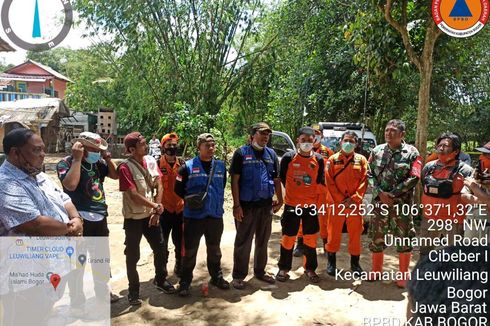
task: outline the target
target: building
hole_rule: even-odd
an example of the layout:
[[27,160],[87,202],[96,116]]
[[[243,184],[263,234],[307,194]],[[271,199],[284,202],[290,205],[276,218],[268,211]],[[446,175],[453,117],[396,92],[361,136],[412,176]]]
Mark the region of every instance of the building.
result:
[[10,102],[0,102],[0,152],[3,152],[3,139],[5,135],[13,129],[23,126],[31,129],[40,135],[43,140],[46,147],[46,152],[51,153],[57,152],[64,149],[64,143],[60,135],[60,122],[61,118],[69,116],[70,114],[69,110],[61,99],[55,98],[44,98],[42,99],[26,99]]
[[117,135],[116,113],[114,109],[106,108],[99,108],[98,115],[98,126],[97,131],[102,137],[107,138],[111,135],[113,137]]
[[76,138],[81,132],[88,131],[93,132],[97,132],[97,114],[90,112],[72,112],[72,115],[65,117],[61,119],[60,124],[61,128],[73,135]]
[[12,101],[29,98],[44,98],[51,97],[64,99],[67,83],[72,81],[67,77],[47,66],[31,60],[25,62],[9,69],[0,75],[0,101]]
[[5,41],[4,40],[0,38],[0,52],[6,52],[15,51],[15,49],[14,48],[10,46],[10,44]]

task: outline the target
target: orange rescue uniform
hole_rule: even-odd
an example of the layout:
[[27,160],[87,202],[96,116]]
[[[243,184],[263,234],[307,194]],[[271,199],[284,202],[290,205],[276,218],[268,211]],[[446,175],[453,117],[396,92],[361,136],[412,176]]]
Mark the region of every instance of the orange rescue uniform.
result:
[[[452,196],[448,198],[440,198],[430,196],[423,192],[421,198],[421,202],[423,206],[423,217],[427,219],[456,220],[458,224],[462,224],[466,216],[466,210],[462,200],[461,192],[464,187],[464,178],[470,176],[472,172],[471,167],[465,164],[464,165],[455,160],[450,165],[443,165],[438,161],[433,161],[425,166],[422,172],[422,179],[430,172],[435,179],[445,179],[449,178],[455,168],[456,162],[460,166],[455,174],[453,172]],[[433,170],[429,172],[430,166],[433,166]]]
[[[319,223],[320,230],[319,234],[320,238],[326,240],[327,238],[327,233],[328,215],[326,211],[327,203],[327,185],[318,185],[317,188],[318,194],[317,207]],[[321,155],[326,160],[335,153],[331,149],[321,144],[318,148],[314,149],[315,152]],[[298,232],[298,238],[303,238],[303,232],[302,227],[300,224],[300,228]]]
[[321,155],[314,153],[308,158],[292,152],[284,155],[281,162],[280,172],[281,180],[285,188],[285,206],[281,222],[282,229],[281,250],[280,258],[278,264],[280,270],[290,270],[292,262],[293,248],[299,228],[300,222],[303,222],[304,237],[304,266],[305,270],[313,271],[317,268],[316,245],[316,240],[319,229],[317,215],[311,210],[311,206],[316,206],[318,201],[318,185],[324,183],[324,160]]
[[[349,236],[348,249],[350,255],[359,256],[361,252],[361,236],[363,229],[363,220],[360,209],[368,184],[367,178],[368,166],[367,160],[363,155],[354,153],[346,157],[342,152],[338,152],[329,158],[326,165],[326,178],[328,186],[328,200],[331,204],[328,209],[329,213],[328,228],[328,242],[326,248],[328,252],[334,253],[339,252],[344,221],[346,222]],[[348,207],[341,202],[349,198],[355,203]]]
[[163,190],[162,202],[161,202],[165,209],[171,213],[180,213],[183,211],[184,203],[183,199],[175,194],[174,189],[175,183],[179,168],[181,167],[183,163],[180,159],[176,159],[176,161],[172,167],[167,161],[164,154],[160,159],[159,166],[162,173],[162,180],[164,191]]

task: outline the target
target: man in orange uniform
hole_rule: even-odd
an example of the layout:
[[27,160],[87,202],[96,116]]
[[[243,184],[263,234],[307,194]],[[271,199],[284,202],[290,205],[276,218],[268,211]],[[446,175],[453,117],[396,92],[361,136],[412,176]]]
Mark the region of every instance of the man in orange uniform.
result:
[[160,222],[163,238],[163,248],[165,256],[165,272],[167,272],[166,266],[168,261],[168,242],[171,231],[172,235],[172,241],[175,247],[175,257],[174,274],[180,277],[182,257],[181,253],[182,243],[182,232],[183,218],[182,214],[184,205],[184,201],[178,196],[174,192],[175,181],[180,167],[185,163],[181,158],[177,158],[176,154],[179,138],[176,133],[170,133],[163,136],[161,140],[161,146],[163,151],[163,155],[160,159],[159,166],[162,173],[163,192],[162,203],[164,210],[160,217]]
[[349,237],[348,250],[351,256],[351,270],[359,274],[363,272],[359,262],[361,250],[361,237],[363,229],[363,219],[361,211],[361,206],[368,184],[367,180],[368,164],[366,158],[362,155],[354,152],[358,142],[358,137],[356,133],[352,131],[347,131],[342,135],[340,145],[342,150],[329,158],[327,162],[326,181],[329,186],[328,201],[334,205],[329,208],[328,233],[328,242],[326,248],[328,258],[327,273],[334,276],[336,269],[336,254],[339,250],[341,241],[343,224],[346,222]]
[[304,241],[304,263],[305,274],[311,282],[315,283],[319,282],[319,278],[315,271],[318,266],[316,252],[316,240],[319,229],[317,211],[318,192],[317,187],[325,184],[324,167],[325,166],[323,157],[313,151],[314,131],[311,127],[304,127],[300,129],[297,141],[299,148],[297,152],[289,152],[283,156],[280,165],[280,177],[285,189],[285,206],[281,221],[282,229],[282,236],[280,252],[280,258],[278,263],[279,271],[276,276],[276,280],[284,282],[289,279],[288,273],[292,266],[293,249],[300,223],[303,225]]
[[[327,243],[327,215],[326,211],[327,199],[327,187],[324,185],[318,185],[318,197],[317,208],[318,212],[319,226],[320,230],[319,235],[323,242],[323,247],[326,253],[325,247]],[[315,153],[322,155],[325,161],[335,153],[329,148],[321,144],[321,140],[322,134],[318,126],[313,126],[315,137],[313,145],[313,149]],[[293,252],[294,257],[299,257],[303,256],[304,247],[303,238],[302,226],[300,223],[300,228],[297,237],[297,243],[296,247]]]

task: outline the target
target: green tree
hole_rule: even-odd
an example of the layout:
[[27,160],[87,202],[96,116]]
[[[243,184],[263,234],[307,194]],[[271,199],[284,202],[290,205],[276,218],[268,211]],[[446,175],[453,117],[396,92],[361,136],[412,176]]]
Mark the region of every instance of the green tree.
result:
[[[250,65],[269,49],[270,42],[250,53],[244,53],[244,47],[248,38],[256,34],[258,30],[255,21],[260,15],[261,2],[256,0],[196,1],[188,0],[184,1],[168,0],[157,2],[145,2],[137,1],[128,6],[125,0],[111,0],[100,2],[77,0],[75,5],[81,16],[96,28],[95,33],[110,33],[114,36],[113,47],[119,54],[119,73],[127,78],[127,82],[120,81],[126,88],[127,106],[122,110],[127,122],[144,123],[149,128],[158,129],[155,118],[179,110],[178,102],[188,109],[190,115],[217,114],[227,100],[236,90],[241,81],[250,73]],[[214,119],[208,119],[205,126],[209,130],[214,124]]]

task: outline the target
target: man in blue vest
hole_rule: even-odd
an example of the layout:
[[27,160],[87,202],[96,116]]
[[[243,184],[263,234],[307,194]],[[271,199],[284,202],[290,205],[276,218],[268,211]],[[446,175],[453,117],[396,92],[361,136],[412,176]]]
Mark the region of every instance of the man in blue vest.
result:
[[[278,175],[279,167],[278,159],[274,150],[266,147],[272,130],[265,122],[253,124],[250,131],[250,144],[241,147],[235,151],[230,168],[232,193],[234,202],[233,213],[237,232],[234,245],[233,287],[242,290],[245,286],[244,280],[248,273],[248,268],[253,237],[255,233],[254,274],[257,279],[273,284],[276,280],[265,272],[268,255],[267,251],[268,243],[271,234],[272,212],[277,212],[283,204],[281,183]],[[273,200],[274,193],[277,193],[278,200]]]
[[226,170],[224,162],[214,158],[216,144],[212,135],[207,132],[198,136],[197,143],[199,155],[189,160],[179,169],[174,189],[176,194],[184,200],[184,230],[183,234],[184,242],[184,251],[179,292],[179,296],[190,296],[190,285],[192,281],[200,240],[204,234],[207,250],[207,265],[211,278],[210,283],[221,289],[229,289],[229,284],[223,277],[221,267],[221,257],[220,242],[223,231],[224,197],[224,191],[226,183]]

